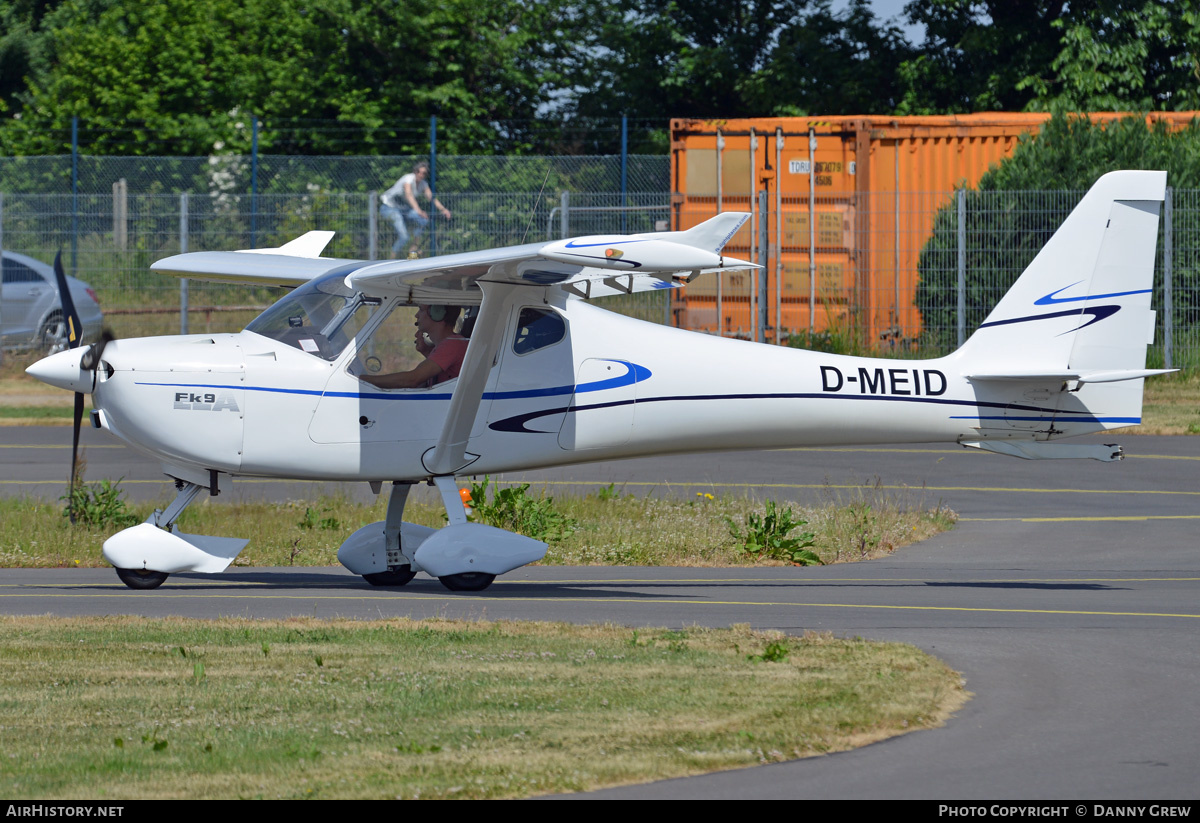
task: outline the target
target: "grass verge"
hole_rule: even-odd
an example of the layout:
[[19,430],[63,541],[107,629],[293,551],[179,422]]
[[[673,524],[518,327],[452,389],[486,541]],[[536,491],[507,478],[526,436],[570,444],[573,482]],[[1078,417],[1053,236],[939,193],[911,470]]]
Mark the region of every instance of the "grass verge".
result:
[[1146,379],[1143,397],[1143,424],[1120,432],[1122,434],[1132,433],[1151,434],[1200,434],[1200,371],[1189,371],[1181,373]]
[[0,760],[0,793],[42,799],[237,798],[498,798],[586,790],[746,766],[841,750],[940,723],[967,699],[960,675],[911,646],[809,634],[800,639],[746,629],[677,631],[555,624],[397,620],[380,622],[1,618],[6,641],[0,648],[1,719],[7,755]]
[[[726,518],[742,524],[749,513],[761,513],[765,504],[745,497],[722,498],[702,493],[687,501],[614,494],[610,487],[589,495],[555,497],[554,508],[575,521],[574,533],[553,542],[542,565],[647,565],[718,566],[781,565],[782,561],[758,558],[742,551],[731,535]],[[281,503],[213,503],[202,497],[177,521],[182,532],[246,538],[251,541],[235,563],[247,566],[336,566],[337,548],[356,528],[385,518],[386,494],[373,504],[363,504],[340,498]],[[809,507],[790,503],[816,536],[814,549],[825,562],[870,559],[951,528],[957,515],[939,504],[929,507],[918,490],[897,495],[866,486],[857,493],[827,494],[825,503]],[[119,528],[67,524],[62,503],[28,498],[0,498],[0,521],[6,525],[0,537],[0,565],[8,567],[104,567],[99,546]],[[441,504],[410,502],[404,516],[408,521],[436,528],[445,524]],[[156,504],[142,504],[127,507],[139,522],[149,516]]]

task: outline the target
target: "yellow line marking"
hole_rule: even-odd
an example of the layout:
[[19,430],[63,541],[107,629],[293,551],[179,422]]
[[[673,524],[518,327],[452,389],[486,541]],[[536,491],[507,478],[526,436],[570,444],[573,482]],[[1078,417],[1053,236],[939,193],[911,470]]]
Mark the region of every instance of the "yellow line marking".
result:
[[1125,454],[1126,459],[1149,459],[1172,460],[1181,460],[1200,461],[1200,456],[1178,455],[1149,455]]
[[[0,444],[0,448],[9,449],[69,449],[72,445],[66,444]],[[86,445],[81,444],[81,450],[86,449],[123,449],[128,447],[118,444]]]
[[1160,494],[1167,495],[1200,496],[1200,491],[1170,490],[1035,488],[1006,487],[952,486],[859,483],[845,484],[729,483],[719,481],[697,482],[653,481],[585,480],[541,480],[534,478],[526,477],[522,480],[495,480],[491,482],[511,484],[529,482],[534,485],[554,486],[607,485],[612,482],[616,487],[629,486],[655,486],[689,488],[713,488],[717,487],[759,489],[880,489],[902,491],[959,491],[1004,492],[1046,494],[1055,493],[1078,494]]
[[[770,451],[795,452],[866,453],[903,453],[924,454],[982,456],[989,457],[994,455],[974,449],[962,448],[943,448],[939,449],[929,448],[901,448],[833,447],[795,447],[797,448],[775,449]],[[1200,461],[1200,456],[1179,455],[1141,454],[1126,454],[1125,459],[1154,459]]]
[[[697,488],[702,489],[725,488],[733,489],[860,490],[877,489],[912,492],[977,492],[1000,493],[1060,494],[1200,496],[1200,490],[1108,489],[1031,488],[1009,487],[951,486],[857,483],[847,484],[729,483],[720,481],[698,482],[650,481],[624,481],[589,479],[573,480],[544,480],[527,477],[523,479],[505,480],[493,479],[491,483],[513,485],[528,482],[535,486],[551,487],[606,486],[612,483],[622,488],[629,487]],[[297,484],[364,483],[360,480],[313,480],[234,477],[235,484],[259,484],[276,483]],[[63,480],[0,480],[0,485],[61,485]],[[148,484],[167,486],[174,482],[168,479],[156,480],[126,478],[121,481],[124,486]]]
[[1161,515],[1157,516],[1149,515],[1131,515],[1127,516],[1084,516],[1005,518],[959,518],[959,522],[1086,522],[1119,521],[1174,520],[1189,520],[1200,519],[1200,515]]
[[[369,603],[385,600],[391,603],[402,601],[451,601],[467,605],[481,602],[512,603],[520,602],[598,604],[623,603],[667,605],[757,606],[762,607],[863,609],[886,610],[998,613],[1005,614],[1040,614],[1115,617],[1156,617],[1200,619],[1200,614],[1074,610],[933,606],[834,603],[808,603],[769,601],[731,601],[723,600],[615,597],[611,598],[533,597],[518,597],[431,595],[384,593],[368,596],[281,595],[265,595],[260,593],[241,595],[219,594],[172,594],[175,598],[200,599],[213,599],[298,600],[309,602],[330,600],[339,602],[358,601]],[[2,595],[2,597],[79,597],[75,595],[31,594]],[[131,596],[128,592],[117,592],[110,594],[92,594],[92,598],[127,598]]]
[[[976,585],[983,583],[1007,584],[1016,583],[1064,584],[1083,583],[1178,582],[1198,582],[1200,577],[1143,577],[1137,577],[969,578],[962,579],[942,578],[881,578],[859,577],[844,578],[824,577],[799,578],[757,577],[669,578],[578,578],[531,580],[512,579],[496,582],[498,586],[524,585],[543,586],[568,585],[590,585],[594,586],[625,585],[783,584],[800,586],[839,583],[869,584],[892,583],[902,584],[921,583]],[[278,587],[285,584],[268,580],[236,580],[221,576],[208,580],[172,577],[172,585],[180,587],[240,587],[265,586]],[[124,585],[117,581],[85,583],[0,583],[0,590],[29,588],[80,589],[100,587],[125,591]],[[354,575],[344,575],[326,583],[303,583],[305,587],[322,588],[341,587],[359,582]],[[321,573],[322,567],[296,567],[295,574],[313,573]],[[401,593],[397,588],[375,594]],[[265,568],[259,573],[270,574]],[[93,567],[92,571],[104,571]]]

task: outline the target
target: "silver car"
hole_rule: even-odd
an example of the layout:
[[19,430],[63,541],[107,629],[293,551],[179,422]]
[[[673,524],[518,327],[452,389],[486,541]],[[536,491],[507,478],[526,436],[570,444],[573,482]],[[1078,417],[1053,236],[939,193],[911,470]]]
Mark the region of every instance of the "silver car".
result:
[[[67,333],[53,266],[24,255],[5,251],[0,254],[2,262],[2,284],[0,294],[0,346],[13,349],[35,349],[51,354],[67,347]],[[95,292],[87,283],[68,276],[66,281],[83,325],[82,336],[84,342],[97,339],[102,325],[102,315]]]

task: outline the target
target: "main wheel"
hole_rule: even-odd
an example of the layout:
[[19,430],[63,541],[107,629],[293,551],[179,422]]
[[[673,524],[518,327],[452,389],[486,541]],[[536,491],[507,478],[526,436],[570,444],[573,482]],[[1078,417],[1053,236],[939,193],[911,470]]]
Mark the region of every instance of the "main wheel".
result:
[[404,586],[415,577],[415,573],[410,566],[401,566],[392,568],[385,572],[372,573],[363,575],[364,580],[374,586]]
[[468,572],[439,577],[440,582],[448,589],[452,591],[482,591],[492,584],[496,575],[477,572]]
[[140,590],[147,590],[156,588],[168,579],[169,573],[160,572],[143,569],[128,569],[116,568],[115,570],[120,580],[129,588]]

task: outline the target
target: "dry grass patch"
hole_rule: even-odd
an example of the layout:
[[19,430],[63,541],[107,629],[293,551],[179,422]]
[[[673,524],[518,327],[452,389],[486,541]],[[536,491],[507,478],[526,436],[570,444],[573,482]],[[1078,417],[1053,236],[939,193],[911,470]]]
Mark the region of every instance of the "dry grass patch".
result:
[[[780,565],[783,561],[746,554],[731,535],[728,520],[741,524],[750,513],[761,512],[765,503],[744,497],[719,498],[702,494],[691,500],[618,495],[602,489],[597,494],[554,497],[552,507],[575,524],[570,535],[552,540],[544,565],[620,565],[725,566]],[[178,521],[181,531],[251,540],[235,563],[240,566],[336,566],[338,546],[363,524],[385,519],[386,494],[370,505],[335,497],[277,503],[197,500]],[[957,515],[940,505],[928,506],[919,491],[895,495],[870,486],[860,492],[829,494],[825,503],[808,507],[786,502],[815,534],[815,550],[826,563],[879,557],[952,527]],[[11,567],[104,567],[99,547],[118,527],[70,526],[62,515],[64,505],[30,498],[0,498],[0,520],[6,525],[0,537],[0,565]],[[444,525],[444,511],[439,503],[410,502],[405,519],[434,528]],[[140,521],[169,500],[124,507]]]
[[967,699],[960,676],[914,647],[811,634],[799,639],[738,628],[672,630],[550,624],[399,620],[371,622],[2,618],[6,643],[0,648],[0,721],[6,745],[0,764],[0,793],[43,799],[505,797],[592,789],[778,761],[839,750],[940,723]]
[[1147,379],[1144,388],[1142,425],[1121,430],[1120,434],[1200,434],[1200,372],[1192,370]]

